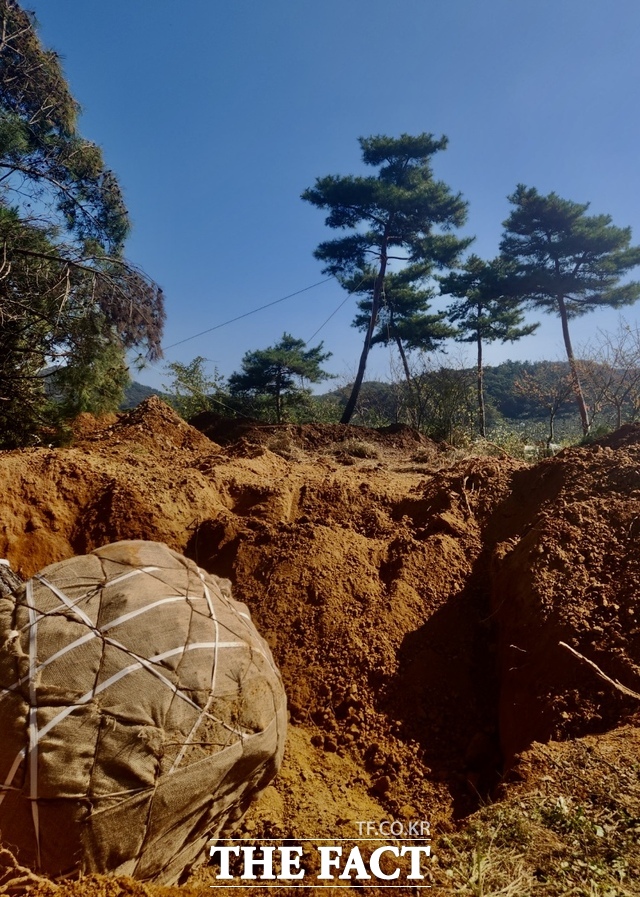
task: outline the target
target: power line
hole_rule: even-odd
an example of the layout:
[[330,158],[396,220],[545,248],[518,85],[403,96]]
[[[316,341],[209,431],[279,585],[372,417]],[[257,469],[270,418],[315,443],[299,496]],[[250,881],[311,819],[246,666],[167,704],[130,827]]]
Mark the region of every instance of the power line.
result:
[[166,350],[170,349],[235,322],[268,308],[323,284],[333,279],[333,275],[309,286],[299,290],[273,301],[240,315],[185,338],[162,348]]
[[366,274],[356,286],[348,291],[347,295],[344,299],[330,315],[326,319],[307,341],[308,345],[314,338],[326,325],[340,310],[348,300],[352,294],[356,292],[364,282],[366,278]]
[[351,297],[351,293],[348,293],[346,296],[336,309],[331,313],[317,330],[311,335],[307,341],[308,345],[315,337],[326,325],[340,310],[349,299]]

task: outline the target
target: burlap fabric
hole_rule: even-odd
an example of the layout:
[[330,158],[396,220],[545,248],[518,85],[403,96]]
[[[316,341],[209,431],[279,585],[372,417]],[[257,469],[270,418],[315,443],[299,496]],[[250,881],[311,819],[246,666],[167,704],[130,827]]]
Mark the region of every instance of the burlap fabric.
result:
[[286,703],[281,680],[265,641],[257,634],[246,607],[231,598],[228,582],[207,574],[190,561],[159,543],[129,540],[45,568],[15,594],[0,596],[0,837],[21,864],[54,877],[75,872],[110,872],[174,884],[193,863],[206,858],[206,842],[243,814],[253,796],[276,774],[283,754],[286,725]]

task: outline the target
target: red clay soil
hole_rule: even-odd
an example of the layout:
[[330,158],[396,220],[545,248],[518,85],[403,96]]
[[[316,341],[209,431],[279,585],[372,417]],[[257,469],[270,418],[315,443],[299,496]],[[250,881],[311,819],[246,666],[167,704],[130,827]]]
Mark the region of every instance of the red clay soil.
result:
[[[612,678],[640,692],[640,502],[640,427],[628,428],[601,444],[570,450],[532,467],[510,459],[474,458],[452,462],[430,442],[407,428],[386,432],[318,425],[262,427],[197,421],[218,443],[183,422],[155,397],[118,418],[79,420],[73,446],[0,453],[1,520],[0,551],[24,577],[52,562],[125,537],[159,540],[195,559],[204,568],[232,580],[235,595],[250,606],[255,622],[272,647],[287,689],[292,723],[283,771],[243,823],[245,836],[350,837],[358,819],[431,819],[436,834],[452,830],[498,784],[504,765],[536,741],[573,738],[633,722],[639,705],[558,643],[566,642]],[[206,868],[184,887],[208,888]],[[142,884],[112,893],[145,894]],[[77,893],[66,885],[57,895]]]
[[[633,717],[640,703],[606,682],[586,661],[591,661],[607,676],[640,693],[640,500],[640,429],[629,428],[616,449],[606,442],[584,448],[567,450],[533,468],[515,473],[510,497],[496,512],[487,533],[492,542],[497,542],[492,559],[492,610],[500,637],[501,735],[506,761],[535,740],[564,739],[607,730]],[[569,644],[587,660],[581,660],[558,643]]]

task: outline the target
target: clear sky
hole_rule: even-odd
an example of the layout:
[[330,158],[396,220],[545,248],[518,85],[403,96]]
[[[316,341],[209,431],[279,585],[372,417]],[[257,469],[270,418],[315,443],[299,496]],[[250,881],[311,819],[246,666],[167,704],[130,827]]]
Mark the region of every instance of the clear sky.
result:
[[[338,235],[324,227],[322,212],[300,200],[300,193],[320,176],[361,172],[358,136],[429,132],[448,135],[449,149],[434,158],[434,172],[469,201],[467,232],[478,237],[471,250],[486,258],[497,254],[502,222],[509,213],[508,195],[518,182],[580,202],[590,201],[592,213],[611,213],[615,225],[630,226],[640,242],[640,114],[640,2],[634,0],[360,0],[53,0],[29,0],[39,22],[41,41],[59,52],[74,96],[82,104],[81,132],[102,146],[107,164],[119,177],[134,226],[126,253],[166,290],[165,347],[324,279],[313,252],[319,241]],[[286,330],[307,342],[346,296],[337,283],[331,281],[238,322],[166,350],[166,362],[204,356],[226,376],[239,368],[243,352],[274,344]],[[313,339],[334,353],[327,367],[345,378],[355,370],[363,336],[351,327],[356,298],[350,298]],[[512,358],[562,358],[559,320],[547,316],[538,334],[514,344],[493,344],[487,351],[488,364]],[[618,313],[596,312],[575,323],[575,343],[583,343],[596,328],[616,329]],[[374,349],[367,376],[387,376],[389,349]],[[137,378],[157,387],[168,380],[161,362]],[[628,321],[639,318],[640,305],[624,310]]]

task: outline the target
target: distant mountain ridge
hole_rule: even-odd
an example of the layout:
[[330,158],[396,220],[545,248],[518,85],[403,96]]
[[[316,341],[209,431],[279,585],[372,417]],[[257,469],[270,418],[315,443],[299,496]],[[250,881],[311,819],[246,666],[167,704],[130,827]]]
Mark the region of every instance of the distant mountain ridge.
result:
[[133,380],[125,390],[125,395],[123,401],[120,406],[120,410],[127,410],[134,407],[147,398],[154,395],[166,400],[167,396],[161,391]]

